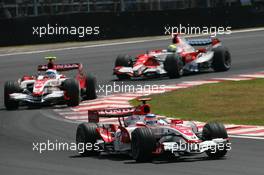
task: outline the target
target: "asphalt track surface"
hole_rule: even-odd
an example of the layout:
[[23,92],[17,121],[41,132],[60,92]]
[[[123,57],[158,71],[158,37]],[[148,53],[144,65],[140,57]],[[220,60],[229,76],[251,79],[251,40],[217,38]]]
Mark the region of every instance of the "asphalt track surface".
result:
[[[41,154],[37,151],[33,151],[33,142],[46,142],[50,140],[54,142],[74,142],[77,124],[60,119],[50,108],[36,109],[29,109],[25,108],[15,111],[5,111],[3,103],[3,88],[0,89],[0,174],[46,174],[50,175],[55,174],[71,175],[76,174],[103,175],[136,174],[153,175],[167,174],[193,174],[197,175],[212,174],[235,174],[239,175],[244,174],[263,174],[264,170],[263,164],[264,158],[264,144],[263,140],[242,139],[232,139],[232,150],[227,154],[226,158],[219,160],[208,160],[204,154],[194,157],[177,160],[172,160],[168,161],[163,158],[157,158],[153,162],[145,163],[137,163],[126,156],[102,155],[98,157],[80,157],[76,151],[46,151]],[[81,62],[88,68],[86,69],[95,74],[100,84],[107,84],[112,83],[115,78],[112,74],[112,70],[115,57],[119,54],[128,53],[133,55],[151,49],[167,47],[169,41],[154,41],[150,42],[99,47],[94,48],[78,49],[26,55],[20,55],[0,57],[0,86],[3,87],[4,82],[8,80],[15,80],[23,74],[35,74],[36,64],[43,64],[43,56],[54,55],[58,57],[59,62]],[[187,76],[183,77],[179,80],[171,80],[166,78],[157,80],[139,81],[130,81],[125,83],[148,84],[163,84],[174,83],[185,80],[191,80],[218,77],[225,77],[230,75],[260,71],[264,69],[264,62],[263,58],[264,52],[264,32],[257,32],[239,33],[228,36],[221,37],[225,45],[230,49],[233,60],[233,66],[230,71],[222,73],[210,73]]]

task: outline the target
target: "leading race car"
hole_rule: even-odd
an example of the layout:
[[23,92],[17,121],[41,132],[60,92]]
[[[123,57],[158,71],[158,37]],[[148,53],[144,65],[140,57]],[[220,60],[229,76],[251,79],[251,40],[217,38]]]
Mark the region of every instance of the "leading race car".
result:
[[[96,99],[96,79],[90,74],[85,74],[83,68],[82,64],[78,63],[62,64],[54,64],[55,57],[45,57],[48,61],[48,65],[39,65],[38,68],[39,74],[36,76],[30,76],[26,75],[17,81],[6,81],[4,88],[4,102],[6,109],[10,110],[17,109],[20,105],[35,106],[45,105],[66,104],[69,106],[78,106],[81,99]],[[75,68],[78,72],[75,78],[70,78],[59,72],[74,70]]]
[[[144,103],[134,108],[105,109],[88,111],[88,115],[89,123],[83,123],[78,126],[76,136],[76,141],[77,145],[83,145],[82,147],[90,149],[78,150],[81,155],[85,156],[96,155],[101,152],[105,152],[111,154],[128,154],[135,160],[140,162],[144,161],[148,161],[152,159],[154,155],[173,155],[177,157],[184,156],[189,156],[204,153],[204,152],[211,158],[220,158],[224,156],[230,148],[230,144],[226,130],[222,123],[212,122],[206,124],[203,128],[202,132],[198,132],[198,128],[194,122],[186,121],[175,119],[170,121],[164,118],[160,118],[150,112],[150,106],[145,102],[150,99],[140,99]],[[117,118],[118,120],[118,124],[113,123],[104,124],[100,123],[100,117]]]
[[[134,78],[143,78],[167,76],[171,78],[179,78],[185,73],[208,71],[213,70],[218,72],[221,71],[226,71],[230,69],[231,65],[231,57],[230,53],[226,47],[223,47],[219,39],[215,38],[207,39],[192,39],[188,40],[178,35],[173,36],[172,44],[168,48],[163,50],[156,50],[148,51],[147,53],[138,55],[134,58],[130,56],[126,55],[119,55],[116,59],[113,74],[117,76],[120,80]],[[195,46],[205,46],[207,47],[195,49],[194,45]]]

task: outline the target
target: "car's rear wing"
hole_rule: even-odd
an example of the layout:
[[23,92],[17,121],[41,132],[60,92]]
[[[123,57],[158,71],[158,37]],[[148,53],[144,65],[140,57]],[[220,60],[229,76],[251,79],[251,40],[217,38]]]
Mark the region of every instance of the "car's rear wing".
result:
[[192,46],[201,46],[208,45],[212,44],[212,40],[210,39],[188,39],[187,42]]
[[[208,38],[202,39],[199,38],[195,39],[186,39],[186,41],[187,41],[189,45],[194,46],[204,46],[209,45],[216,46],[214,45],[218,44],[222,42],[217,38],[213,37],[212,38]],[[172,37],[172,43],[174,44],[178,44],[176,43],[180,42],[181,38],[179,35],[180,34],[173,34]]]
[[[67,71],[76,69],[81,70],[82,70],[83,66],[81,63],[69,63],[67,64],[55,64],[53,69],[57,70],[58,71]],[[44,71],[48,70],[48,65],[38,65],[38,71]]]
[[99,123],[101,117],[102,118],[117,118],[120,124],[121,125],[122,125],[121,121],[121,117],[124,122],[124,117],[133,115],[135,108],[134,107],[131,107],[127,108],[112,108],[106,109],[92,110],[88,110],[88,122],[95,123]]
[[202,46],[211,45],[213,46],[222,42],[217,38],[212,38],[210,39],[188,39],[187,42],[192,46]]

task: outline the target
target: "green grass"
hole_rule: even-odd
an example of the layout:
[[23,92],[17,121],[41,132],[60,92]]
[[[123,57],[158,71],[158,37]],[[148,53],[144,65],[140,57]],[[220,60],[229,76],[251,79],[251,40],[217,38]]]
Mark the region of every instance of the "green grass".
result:
[[[181,89],[179,90],[150,96],[153,100],[149,102],[153,113],[162,115],[190,120],[203,121],[217,121],[225,123],[258,125],[264,125],[264,80],[260,79],[241,81],[238,82],[228,81],[221,83],[203,85],[185,89]],[[134,105],[140,104],[135,100],[130,102]]]

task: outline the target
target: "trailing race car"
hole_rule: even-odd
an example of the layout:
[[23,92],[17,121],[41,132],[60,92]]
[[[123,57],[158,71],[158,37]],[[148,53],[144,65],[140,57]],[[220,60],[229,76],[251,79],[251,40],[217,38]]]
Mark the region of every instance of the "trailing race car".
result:
[[[147,53],[139,55],[135,58],[127,55],[120,55],[116,58],[114,70],[113,72],[120,80],[125,79],[134,78],[153,77],[168,76],[171,78],[177,78],[181,77],[184,73],[197,72],[212,70],[219,72],[220,71],[226,71],[230,69],[231,65],[231,57],[230,53],[226,47],[223,47],[219,39],[215,38],[207,39],[195,39],[187,40],[179,35],[175,35],[172,40],[173,44],[168,47],[168,49],[160,50],[156,50],[148,51]],[[195,49],[194,46],[206,46],[208,47]]]
[[[150,106],[145,102],[150,99],[140,99],[144,103],[134,108],[106,109],[88,111],[88,123],[83,123],[78,126],[76,136],[76,141],[77,145],[85,145],[90,144],[90,148],[92,147],[96,149],[79,150],[79,153],[84,156],[96,155],[101,152],[105,152],[111,154],[127,154],[137,161],[148,161],[152,159],[154,155],[173,155],[177,157],[182,156],[189,156],[204,153],[204,152],[211,158],[220,158],[224,156],[230,148],[230,144],[226,130],[222,123],[212,122],[206,124],[203,128],[202,132],[198,132],[198,128],[194,122],[180,120],[176,119],[169,121],[168,119],[156,117],[155,114],[150,114]],[[117,118],[119,124],[107,124],[99,123],[100,117]]]
[[[96,79],[90,74],[86,74],[84,73],[82,64],[78,63],[62,64],[54,64],[55,57],[45,57],[48,61],[48,65],[39,65],[38,68],[39,74],[36,76],[28,76],[26,75],[17,81],[6,81],[4,88],[4,102],[6,109],[10,110],[17,109],[21,105],[33,106],[38,105],[43,105],[66,104],[69,106],[78,106],[81,99],[96,99]],[[58,72],[67,71],[74,70],[74,69],[78,70],[75,78],[69,78]]]

